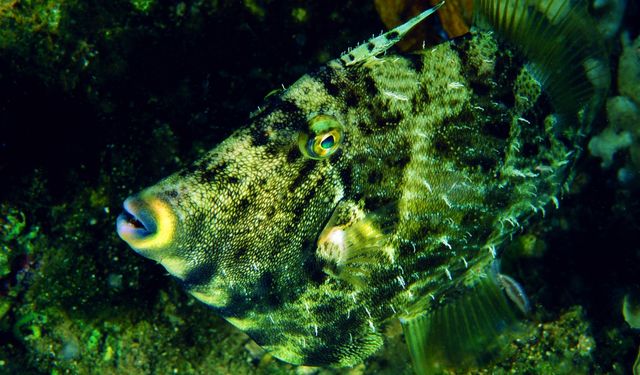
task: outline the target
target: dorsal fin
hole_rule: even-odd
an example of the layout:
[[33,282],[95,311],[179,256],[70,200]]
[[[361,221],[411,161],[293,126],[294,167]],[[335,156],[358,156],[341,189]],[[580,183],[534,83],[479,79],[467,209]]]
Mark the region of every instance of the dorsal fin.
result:
[[588,23],[591,18],[586,11],[586,7],[568,0],[476,0],[474,4],[474,26],[483,29],[494,30],[497,35],[522,52],[531,63],[534,75],[550,95],[553,105],[559,114],[576,114],[582,107],[586,109],[583,118],[584,122],[590,122],[593,110],[603,98],[609,83],[609,71],[603,43],[596,29]]
[[435,6],[426,10],[417,16],[389,31],[377,37],[372,38],[348,52],[340,56],[340,60],[347,66],[357,64],[365,61],[384,52],[399,41],[414,27],[439,9],[444,4],[444,0]]

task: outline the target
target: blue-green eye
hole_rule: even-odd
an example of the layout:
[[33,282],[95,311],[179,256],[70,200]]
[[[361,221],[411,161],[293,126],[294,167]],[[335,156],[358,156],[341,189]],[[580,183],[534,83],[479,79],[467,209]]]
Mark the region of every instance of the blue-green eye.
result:
[[336,118],[332,116],[323,114],[314,116],[309,122],[309,132],[302,132],[299,134],[298,141],[301,152],[306,156],[312,159],[323,159],[328,157],[334,153],[339,147],[343,140],[343,128]]
[[321,142],[320,144],[323,149],[329,149],[333,147],[335,143],[335,141],[333,135],[330,134],[324,138]]

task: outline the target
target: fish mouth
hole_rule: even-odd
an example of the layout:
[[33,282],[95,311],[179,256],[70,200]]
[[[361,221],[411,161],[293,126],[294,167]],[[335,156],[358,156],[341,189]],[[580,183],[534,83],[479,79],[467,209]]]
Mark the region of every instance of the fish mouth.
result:
[[128,243],[135,249],[137,244],[154,236],[158,231],[158,224],[152,208],[142,199],[135,197],[128,197],[123,204],[123,211],[118,217],[116,223],[117,232],[121,239]]
[[145,191],[125,199],[123,206],[123,211],[116,220],[116,227],[118,235],[136,251],[142,255],[157,260],[161,260],[174,245],[177,230],[178,218],[175,211],[171,205],[153,192]]

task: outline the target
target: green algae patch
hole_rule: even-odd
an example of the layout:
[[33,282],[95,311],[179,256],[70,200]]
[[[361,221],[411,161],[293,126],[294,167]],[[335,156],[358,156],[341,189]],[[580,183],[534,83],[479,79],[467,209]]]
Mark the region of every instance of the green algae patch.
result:
[[0,204],[0,281],[6,289],[0,296],[0,327],[6,328],[9,324],[5,318],[22,292],[24,284],[28,284],[25,278],[31,267],[31,259],[38,251],[42,243],[40,227],[28,222],[24,213],[15,207],[5,204]]
[[250,13],[259,18],[264,18],[266,14],[266,10],[264,6],[262,5],[260,0],[245,0],[243,1],[244,5]]
[[624,295],[622,312],[625,320],[630,327],[634,329],[640,329],[640,299],[630,294]]
[[58,30],[62,16],[62,1],[29,1],[25,2],[13,0],[15,1],[3,1],[0,5],[0,42],[0,48],[7,48],[23,41],[31,33],[56,34]]
[[593,373],[595,368],[595,362],[592,354],[595,349],[595,341],[590,332],[590,325],[586,319],[584,309],[579,306],[574,306],[559,316],[556,320],[545,323],[526,323],[516,340],[503,347],[502,359],[491,368],[486,368],[486,373],[497,374],[522,373],[557,374],[580,374]]
[[46,315],[35,312],[28,312],[27,314],[19,318],[13,327],[13,332],[15,337],[20,338],[27,341],[32,340],[39,340],[42,336],[42,326],[48,322],[48,319]]
[[9,300],[4,298],[0,298],[0,330],[3,330],[3,326],[1,322],[2,322],[5,316],[9,311],[11,307],[11,304]]
[[133,5],[135,9],[143,13],[148,13],[155,3],[155,0],[131,0],[131,4]]
[[101,332],[97,329],[93,329],[90,333],[88,338],[86,341],[86,345],[87,349],[91,351],[96,349],[98,346],[101,340],[102,336]]
[[299,23],[303,23],[307,21],[309,17],[308,12],[305,8],[299,7],[297,7],[292,9],[291,14],[294,21]]
[[11,251],[12,250],[4,245],[3,244],[0,248],[0,278],[7,276],[10,272],[9,257]]

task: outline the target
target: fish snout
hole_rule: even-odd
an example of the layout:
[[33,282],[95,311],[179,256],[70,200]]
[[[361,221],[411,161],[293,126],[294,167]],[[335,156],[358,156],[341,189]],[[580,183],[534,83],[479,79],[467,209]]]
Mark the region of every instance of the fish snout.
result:
[[135,250],[145,256],[156,259],[161,257],[158,251],[166,249],[173,243],[176,224],[176,216],[168,203],[157,197],[139,194],[130,197],[125,200],[123,205],[124,211],[117,217],[116,227],[119,236]]

